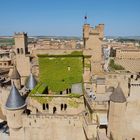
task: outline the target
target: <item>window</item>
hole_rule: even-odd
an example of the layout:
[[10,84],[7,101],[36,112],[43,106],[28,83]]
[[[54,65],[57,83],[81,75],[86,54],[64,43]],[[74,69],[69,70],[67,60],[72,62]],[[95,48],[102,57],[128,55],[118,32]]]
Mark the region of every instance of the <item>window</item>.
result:
[[69,88],[69,93],[71,93],[71,88]]
[[68,109],[67,108],[67,104],[64,104],[64,110]]
[[17,48],[17,54],[19,54],[19,48]]
[[61,105],[61,111],[62,111],[64,106],[63,105],[62,103]]
[[53,114],[55,114],[57,109],[55,108],[57,107],[53,107]]
[[23,54],[23,48],[21,48],[21,54]]
[[46,107],[46,109],[49,110],[49,104],[47,102]]
[[45,110],[45,104],[43,104],[43,110]]

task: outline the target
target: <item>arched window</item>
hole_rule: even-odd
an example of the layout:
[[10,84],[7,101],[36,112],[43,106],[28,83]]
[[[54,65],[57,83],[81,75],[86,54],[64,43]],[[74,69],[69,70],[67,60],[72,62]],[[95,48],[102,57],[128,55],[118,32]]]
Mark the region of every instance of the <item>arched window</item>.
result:
[[45,104],[43,104],[42,108],[43,106],[43,110],[45,110]]
[[63,104],[61,104],[61,112],[63,109]]
[[21,53],[19,52],[19,48],[17,48],[17,54]]
[[68,109],[67,108],[67,104],[64,104],[64,110]]
[[66,88],[66,94],[70,93],[69,92],[68,88],[67,90]]
[[69,93],[71,93],[71,88],[69,88]]
[[53,107],[53,114],[55,114],[57,109],[55,108],[57,107]]
[[49,110],[49,104],[47,102],[46,107],[46,109]]

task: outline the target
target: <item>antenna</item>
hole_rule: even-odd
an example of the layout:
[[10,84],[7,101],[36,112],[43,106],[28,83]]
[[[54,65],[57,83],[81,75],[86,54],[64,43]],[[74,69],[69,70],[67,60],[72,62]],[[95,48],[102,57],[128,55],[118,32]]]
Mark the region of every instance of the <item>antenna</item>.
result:
[[84,24],[87,24],[87,20],[88,16],[87,18],[87,13],[85,13],[84,19],[84,21],[85,19]]

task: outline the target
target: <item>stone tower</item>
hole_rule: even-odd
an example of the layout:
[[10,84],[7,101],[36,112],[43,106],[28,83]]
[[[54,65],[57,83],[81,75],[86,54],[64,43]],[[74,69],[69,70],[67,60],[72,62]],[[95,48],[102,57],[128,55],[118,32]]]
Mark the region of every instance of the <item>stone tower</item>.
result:
[[25,101],[24,100],[15,86],[13,82],[13,84],[9,95],[5,106],[6,110],[6,116],[10,132],[10,140],[22,140],[23,136],[22,135],[22,118],[21,116],[25,109],[26,105]]
[[109,116],[108,127],[108,133],[107,131],[108,136],[114,139],[115,140],[124,140],[124,137],[125,133],[124,135],[125,123],[125,119],[126,103],[126,99],[122,90],[119,85],[118,86],[111,95],[110,98]]
[[92,73],[96,75],[97,74],[101,73],[103,71],[102,68],[102,43],[104,35],[104,24],[100,24],[94,28],[92,27],[88,24],[84,24],[83,29],[83,36],[84,46],[86,50],[90,51],[90,55],[92,55],[91,60],[91,69]]
[[19,71],[21,78],[21,84],[24,85],[25,83],[25,81],[27,77],[30,73],[30,59],[28,55],[28,48],[27,44],[28,46],[27,42],[28,38],[26,33],[15,33],[15,46],[16,58],[16,62],[17,70]]
[[19,73],[16,67],[17,66],[14,66],[13,71],[10,77],[11,81],[11,85],[12,84],[14,83],[17,88],[17,89],[21,89],[21,79],[19,78],[21,78]]

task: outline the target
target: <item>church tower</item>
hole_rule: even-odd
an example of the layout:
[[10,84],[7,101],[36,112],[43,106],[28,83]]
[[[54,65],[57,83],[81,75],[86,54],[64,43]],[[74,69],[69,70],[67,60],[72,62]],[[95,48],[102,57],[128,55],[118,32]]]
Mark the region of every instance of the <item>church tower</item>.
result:
[[22,116],[21,116],[24,111],[26,107],[26,104],[24,100],[15,86],[13,82],[13,84],[9,95],[5,106],[6,110],[6,116],[10,132],[10,140],[22,140],[22,138],[23,138],[21,129],[22,127]]
[[27,39],[28,41],[27,33],[23,33],[25,32],[21,33],[15,33],[15,46],[16,58],[16,62],[17,70],[19,71],[21,78],[21,84],[24,85],[25,83],[25,81],[27,77],[30,73],[30,59],[28,53],[28,43]]
[[126,103],[126,99],[122,90],[120,86],[118,84],[118,86],[111,95],[110,98],[109,116],[108,123],[108,129],[107,133],[108,137],[109,137],[115,140],[124,140],[124,135],[125,135],[123,130],[125,129],[125,119]]

